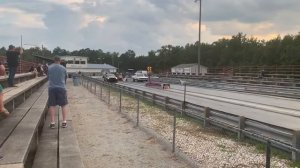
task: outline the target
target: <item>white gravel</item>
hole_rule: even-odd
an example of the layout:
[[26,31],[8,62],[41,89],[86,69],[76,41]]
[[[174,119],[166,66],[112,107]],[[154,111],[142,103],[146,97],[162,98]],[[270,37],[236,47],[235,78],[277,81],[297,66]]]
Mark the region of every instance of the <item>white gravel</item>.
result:
[[[252,145],[236,141],[214,130],[209,129],[205,129],[198,123],[181,118],[177,118],[176,146],[191,158],[198,163],[199,167],[217,168],[224,167],[245,168],[243,167],[256,168],[261,168],[265,167],[265,154],[260,152]],[[152,129],[157,133],[161,135],[172,143],[172,135],[173,125],[172,127],[173,118],[164,109],[153,106],[149,103],[144,103],[140,102],[140,122],[142,125]],[[136,117],[136,101],[133,97],[123,96],[122,99],[122,112],[128,113],[132,117]],[[271,168],[281,168],[290,167],[289,165],[290,161],[272,156],[271,161]],[[111,99],[112,107],[116,110],[118,109],[119,101],[119,93],[112,93]]]

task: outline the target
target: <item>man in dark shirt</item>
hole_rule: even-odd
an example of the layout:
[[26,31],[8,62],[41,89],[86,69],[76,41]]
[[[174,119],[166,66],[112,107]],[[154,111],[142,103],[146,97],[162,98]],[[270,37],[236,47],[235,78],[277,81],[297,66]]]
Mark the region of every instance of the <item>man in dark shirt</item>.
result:
[[9,69],[8,86],[11,87],[15,86],[14,85],[14,79],[17,69],[19,62],[19,55],[21,55],[23,51],[22,49],[17,50],[12,44],[11,46],[10,44],[9,49],[6,53],[8,69]]
[[60,64],[66,68],[66,62],[63,60],[61,60]]

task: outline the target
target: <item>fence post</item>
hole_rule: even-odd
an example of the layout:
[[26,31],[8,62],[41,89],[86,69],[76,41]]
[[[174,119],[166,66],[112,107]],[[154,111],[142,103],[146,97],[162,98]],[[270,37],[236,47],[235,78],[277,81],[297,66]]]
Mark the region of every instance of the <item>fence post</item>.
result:
[[184,113],[185,115],[185,111],[186,103],[184,100],[181,105],[181,117]]
[[96,82],[93,84],[95,84],[94,87],[95,94],[97,95],[96,88]]
[[167,110],[168,109],[169,97],[165,97],[165,104],[164,102],[165,106],[165,110]]
[[172,149],[173,154],[175,151],[175,147],[176,133],[176,114],[177,113],[173,112],[173,134]]
[[91,80],[90,87],[90,92],[93,92],[93,82]]
[[135,96],[134,94],[134,97],[137,98],[137,89],[135,89],[134,92]]
[[102,100],[102,85],[100,85],[100,100]]
[[26,100],[26,90],[23,95],[23,104]]
[[119,106],[119,112],[121,112],[122,104],[122,98],[121,100],[122,96],[122,90],[120,88],[120,92],[119,103],[120,103]]
[[110,84],[108,87],[108,105],[110,105]]
[[137,96],[137,126],[139,126],[139,110],[140,102],[140,98],[141,97]]
[[271,144],[269,140],[267,140],[266,149],[266,168],[270,168],[270,164],[271,154]]
[[[292,144],[294,148],[300,149],[300,131],[294,131],[293,137],[292,140]],[[292,151],[292,160],[295,161],[299,161],[300,159],[300,153],[296,152],[297,151]]]
[[207,127],[211,124],[209,124],[210,108],[209,107],[205,107],[204,114],[204,118],[203,127]]
[[239,121],[238,125],[239,123],[238,128],[239,128],[238,133],[238,140],[241,141],[245,138],[244,137],[243,131],[245,127],[245,117],[241,116],[239,116]]
[[146,92],[144,91],[142,93],[143,99],[144,101],[146,94]]
[[152,94],[152,104],[155,105],[155,99],[156,95],[154,94]]

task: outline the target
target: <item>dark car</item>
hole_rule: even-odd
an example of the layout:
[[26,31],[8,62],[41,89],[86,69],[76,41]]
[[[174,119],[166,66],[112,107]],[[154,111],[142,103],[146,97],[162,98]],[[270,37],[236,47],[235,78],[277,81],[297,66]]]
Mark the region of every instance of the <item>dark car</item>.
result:
[[104,81],[111,82],[117,82],[118,81],[117,77],[113,74],[106,74],[103,76],[104,80]]

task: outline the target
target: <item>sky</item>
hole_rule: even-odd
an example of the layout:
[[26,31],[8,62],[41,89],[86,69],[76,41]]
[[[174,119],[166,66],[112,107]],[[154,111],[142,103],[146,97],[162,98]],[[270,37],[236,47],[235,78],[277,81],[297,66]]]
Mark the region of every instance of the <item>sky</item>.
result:
[[[100,49],[106,52],[114,52],[123,53],[130,49],[134,51],[138,55],[145,55],[152,50],[159,50],[161,46],[170,44],[174,46],[178,45],[184,46],[188,43],[194,43],[198,40],[199,6],[200,3],[193,0],[0,0],[0,46],[8,47],[9,43],[17,46],[21,46],[21,34],[24,49],[34,46],[43,46],[51,50],[58,46],[69,51],[83,49],[81,48]],[[249,37],[254,37],[267,40],[274,38],[279,35],[283,36],[289,34],[296,35],[300,30],[300,0],[202,0],[201,42],[211,43],[221,38],[228,38],[240,32],[244,33]]]

